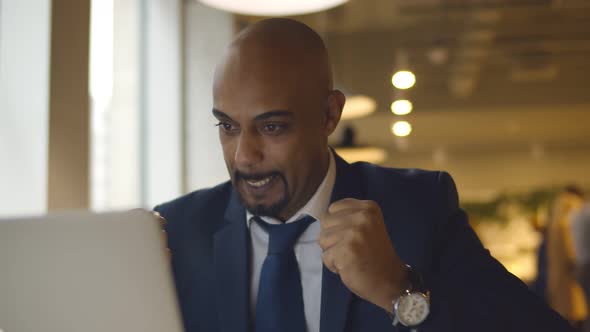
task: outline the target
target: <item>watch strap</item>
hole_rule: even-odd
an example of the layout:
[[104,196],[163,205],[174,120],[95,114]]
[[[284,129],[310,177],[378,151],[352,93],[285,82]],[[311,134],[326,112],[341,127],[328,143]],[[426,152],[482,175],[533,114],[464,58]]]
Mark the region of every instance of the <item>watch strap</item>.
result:
[[406,268],[408,272],[408,277],[410,285],[409,289],[407,290],[410,292],[419,291],[417,292],[427,293],[427,290],[424,284],[423,278],[422,277],[420,273],[411,266],[407,264],[406,263]]

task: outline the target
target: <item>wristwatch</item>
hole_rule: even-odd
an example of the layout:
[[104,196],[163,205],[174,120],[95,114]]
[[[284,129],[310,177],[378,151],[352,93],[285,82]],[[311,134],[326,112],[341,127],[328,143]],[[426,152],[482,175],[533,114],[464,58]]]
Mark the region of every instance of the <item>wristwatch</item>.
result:
[[416,327],[425,321],[430,311],[430,297],[429,292],[425,290],[421,277],[410,265],[405,265],[408,271],[409,283],[409,287],[397,298],[392,301],[393,307],[393,324],[395,327],[398,323],[404,326],[412,329],[412,331],[417,331]]

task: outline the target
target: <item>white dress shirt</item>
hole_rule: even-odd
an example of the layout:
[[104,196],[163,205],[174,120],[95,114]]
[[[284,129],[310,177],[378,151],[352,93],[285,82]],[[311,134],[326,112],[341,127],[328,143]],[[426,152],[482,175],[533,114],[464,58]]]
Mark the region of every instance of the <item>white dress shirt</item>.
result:
[[[310,200],[286,222],[293,222],[306,215],[314,217],[317,221],[312,223],[302,234],[294,246],[294,252],[299,265],[301,276],[305,317],[308,332],[319,332],[320,324],[322,271],[323,267],[322,250],[318,243],[320,228],[319,219],[327,212],[336,175],[336,171],[334,158],[330,150],[330,158],[328,170],[322,182]],[[252,222],[253,215],[247,212],[246,221],[250,230],[251,248],[250,304],[251,316],[254,320],[261,269],[268,252],[268,234],[256,222]],[[277,219],[261,216],[263,220],[271,224],[282,224]]]

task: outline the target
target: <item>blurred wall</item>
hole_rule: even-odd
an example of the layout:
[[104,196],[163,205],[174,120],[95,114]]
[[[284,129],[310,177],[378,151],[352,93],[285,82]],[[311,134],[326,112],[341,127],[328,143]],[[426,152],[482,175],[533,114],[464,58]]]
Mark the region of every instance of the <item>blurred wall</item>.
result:
[[50,0],[0,0],[0,181],[0,215],[38,214],[45,212],[47,205],[48,106],[49,80]]
[[[99,0],[101,2],[93,1],[91,49],[91,91],[93,106],[92,113],[92,208],[96,210],[123,209],[140,205],[140,145],[139,83],[140,79],[140,0],[110,0],[111,9],[107,0]],[[101,6],[105,6],[103,14]]]
[[142,205],[149,208],[155,205],[179,196],[182,191],[182,85],[182,39],[181,35],[183,2],[179,0],[143,0],[142,5],[142,31],[140,57],[142,74],[140,82],[140,107],[142,115],[141,142]]
[[214,71],[216,65],[233,36],[233,20],[232,15],[191,1],[186,3],[185,20],[185,97],[186,123],[184,124],[186,132],[186,157],[187,169],[186,190],[190,191],[215,185],[228,179],[228,174],[224,163],[217,128],[213,126],[216,122],[211,112],[213,104],[211,91]]

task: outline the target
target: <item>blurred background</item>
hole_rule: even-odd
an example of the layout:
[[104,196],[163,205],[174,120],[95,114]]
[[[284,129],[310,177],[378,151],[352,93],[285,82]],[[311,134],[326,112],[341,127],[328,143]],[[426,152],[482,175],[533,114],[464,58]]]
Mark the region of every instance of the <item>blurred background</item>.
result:
[[449,171],[456,181],[462,203],[482,241],[506,267],[530,285],[538,278],[538,250],[552,218],[557,198],[565,186],[575,184],[577,193],[590,188],[590,2],[583,0],[337,0],[310,1],[152,0],[0,0],[0,218],[44,213],[62,209],[120,210],[141,206],[147,208],[196,189],[211,186],[228,179],[211,113],[211,86],[213,67],[236,32],[265,16],[289,16],[308,24],[324,38],[333,62],[336,86],[348,96],[343,120],[330,142],[349,161],[364,160],[390,167],[411,167]]

